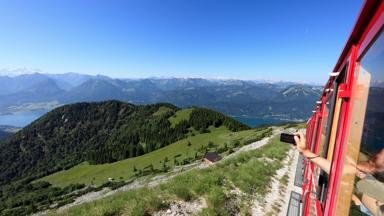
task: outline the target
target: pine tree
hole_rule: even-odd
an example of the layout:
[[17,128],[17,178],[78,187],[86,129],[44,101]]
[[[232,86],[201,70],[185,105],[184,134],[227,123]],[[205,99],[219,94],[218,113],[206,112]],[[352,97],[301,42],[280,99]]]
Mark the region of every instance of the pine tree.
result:
[[165,159],[163,162],[163,172],[167,172],[168,168],[166,164]]

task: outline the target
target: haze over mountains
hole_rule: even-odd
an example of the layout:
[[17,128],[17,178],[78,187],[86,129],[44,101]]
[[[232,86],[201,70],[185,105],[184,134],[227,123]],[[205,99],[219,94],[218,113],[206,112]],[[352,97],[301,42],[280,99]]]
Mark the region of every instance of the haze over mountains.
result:
[[0,125],[0,141],[5,139],[11,136],[15,133],[20,130],[20,128],[9,126],[4,126]]
[[[0,76],[0,117],[17,116],[21,113],[39,113],[37,117],[18,128],[0,127],[0,206],[0,215],[27,215],[37,212],[56,208],[73,202],[75,198],[109,187],[120,187],[142,177],[162,173],[201,161],[207,152],[216,152],[224,156],[233,153],[243,146],[256,142],[272,135],[273,129],[265,127],[252,128],[241,120],[227,115],[296,120],[307,118],[311,113],[312,106],[319,96],[321,87],[285,82],[272,83],[240,80],[223,80],[192,78],[113,79],[106,76],[92,76],[73,73],[63,74],[43,74],[35,73],[12,77]],[[266,170],[272,167],[264,165]]]
[[305,119],[310,115],[314,102],[319,98],[321,87],[289,82],[281,82],[271,83],[256,81],[232,80],[221,80],[194,78],[157,78],[135,79],[113,79],[109,77],[100,75],[94,76],[74,73],[58,74],[51,74],[33,73],[13,77],[5,76],[0,76],[0,114],[12,113],[18,111],[38,109],[51,109],[59,105],[85,101],[101,101],[115,99],[137,104],[148,104],[162,102],[171,103],[181,107],[198,106],[211,108],[232,116],[240,116],[263,117],[292,120]]

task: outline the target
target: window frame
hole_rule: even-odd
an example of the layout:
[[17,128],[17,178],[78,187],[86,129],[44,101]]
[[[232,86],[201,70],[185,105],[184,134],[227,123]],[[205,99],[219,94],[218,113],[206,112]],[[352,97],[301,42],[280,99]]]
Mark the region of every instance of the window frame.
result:
[[[337,136],[337,130],[339,126],[340,116],[342,114],[341,109],[343,102],[338,93],[340,85],[345,84],[345,79],[349,64],[348,60],[342,68],[338,76],[331,80],[332,82],[329,88],[334,90],[333,91],[329,91],[327,95],[325,100],[324,107],[328,106],[325,104],[329,101],[329,105],[327,122],[325,135],[324,139],[323,154],[322,156],[328,160],[332,161],[335,148],[335,140],[331,140],[331,136]],[[318,181],[318,185],[321,190],[319,190],[318,198],[320,202],[323,209],[325,208],[326,204],[326,200],[328,193],[330,176],[326,173],[323,170],[320,174]],[[338,102],[340,99],[340,107],[335,114],[335,109]],[[325,109],[323,112],[323,117],[324,115]],[[320,139],[322,138],[320,135]],[[319,142],[322,143],[322,141]]]
[[[350,206],[350,202],[342,201],[339,195],[341,188],[342,175],[346,154],[347,141],[350,139],[351,117],[351,102],[353,99],[352,97],[350,100],[343,104],[341,112],[345,112],[341,126],[342,130],[339,137],[337,137],[336,146],[338,149],[335,148],[335,156],[332,161],[331,172],[331,177],[330,177],[333,189],[328,192],[331,196],[327,201],[326,208],[324,213],[328,215],[336,215],[348,213]],[[347,86],[346,90],[352,93],[356,79],[356,70],[355,70],[357,59],[361,59],[361,58],[369,48],[374,41],[382,27],[384,23],[384,3],[381,3],[378,8],[373,17],[369,22],[369,24],[364,28],[364,32],[357,42],[352,45],[349,52],[351,53],[351,61],[347,76]]]

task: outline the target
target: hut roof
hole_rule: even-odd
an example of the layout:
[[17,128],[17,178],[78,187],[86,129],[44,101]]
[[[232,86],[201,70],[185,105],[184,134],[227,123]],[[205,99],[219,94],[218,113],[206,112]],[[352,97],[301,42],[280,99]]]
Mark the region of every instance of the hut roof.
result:
[[214,152],[207,152],[204,157],[206,159],[212,162],[215,162],[221,160],[221,157],[218,153]]

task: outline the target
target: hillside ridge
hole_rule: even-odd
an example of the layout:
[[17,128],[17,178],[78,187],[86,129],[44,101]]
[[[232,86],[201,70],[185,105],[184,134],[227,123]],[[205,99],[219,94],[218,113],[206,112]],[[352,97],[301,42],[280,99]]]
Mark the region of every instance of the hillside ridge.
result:
[[[196,108],[192,111],[190,120],[183,120],[173,127],[168,119],[181,109],[173,105],[164,103],[148,105],[135,105],[115,100],[111,101],[88,103],[79,103],[67,105],[57,108],[48,113],[21,130],[0,145],[3,149],[0,153],[0,185],[21,178],[29,177],[34,178],[44,176],[48,174],[69,168],[84,161],[88,161],[92,164],[110,163],[124,159],[141,155],[159,149],[185,137],[193,128],[196,133],[208,133],[208,127],[212,125],[216,127],[224,126],[233,132],[250,128],[235,120],[220,113],[204,108]],[[167,109],[159,115],[154,115],[161,108]]]
[[[104,188],[103,190],[76,198],[74,202],[63,206],[58,209],[41,212],[37,215],[53,214],[64,215],[85,215],[94,213],[124,215],[197,215],[226,214],[230,213],[237,214],[255,212],[261,212],[273,215],[283,215],[285,212],[275,206],[286,208],[289,200],[278,195],[289,192],[292,179],[293,166],[296,164],[297,158],[296,152],[292,150],[290,145],[279,143],[276,135],[287,129],[287,125],[281,127],[273,127],[273,132],[262,139],[239,148],[238,150],[223,157],[221,161],[211,165],[200,162],[178,167],[167,173],[140,178],[119,188]],[[258,176],[257,178],[249,176],[250,172]],[[124,207],[129,202],[129,208]],[[161,203],[155,201],[159,199]]]
[[192,164],[185,165],[175,168],[168,173],[161,175],[156,175],[153,177],[138,179],[131,183],[119,188],[112,190],[107,188],[101,191],[94,193],[90,194],[86,194],[81,197],[78,197],[74,202],[61,207],[58,210],[58,212],[62,212],[67,209],[74,206],[80,205],[84,203],[90,202],[110,196],[119,192],[123,192],[144,187],[154,187],[171,179],[179,175],[195,169],[206,169],[223,163],[227,160],[234,157],[239,154],[245,152],[257,149],[267,144],[272,137],[275,136],[281,132],[281,128],[275,128],[270,136],[266,137],[261,140],[251,143],[240,148],[235,152],[223,157],[223,159],[216,163],[210,166],[204,163],[198,161]]

